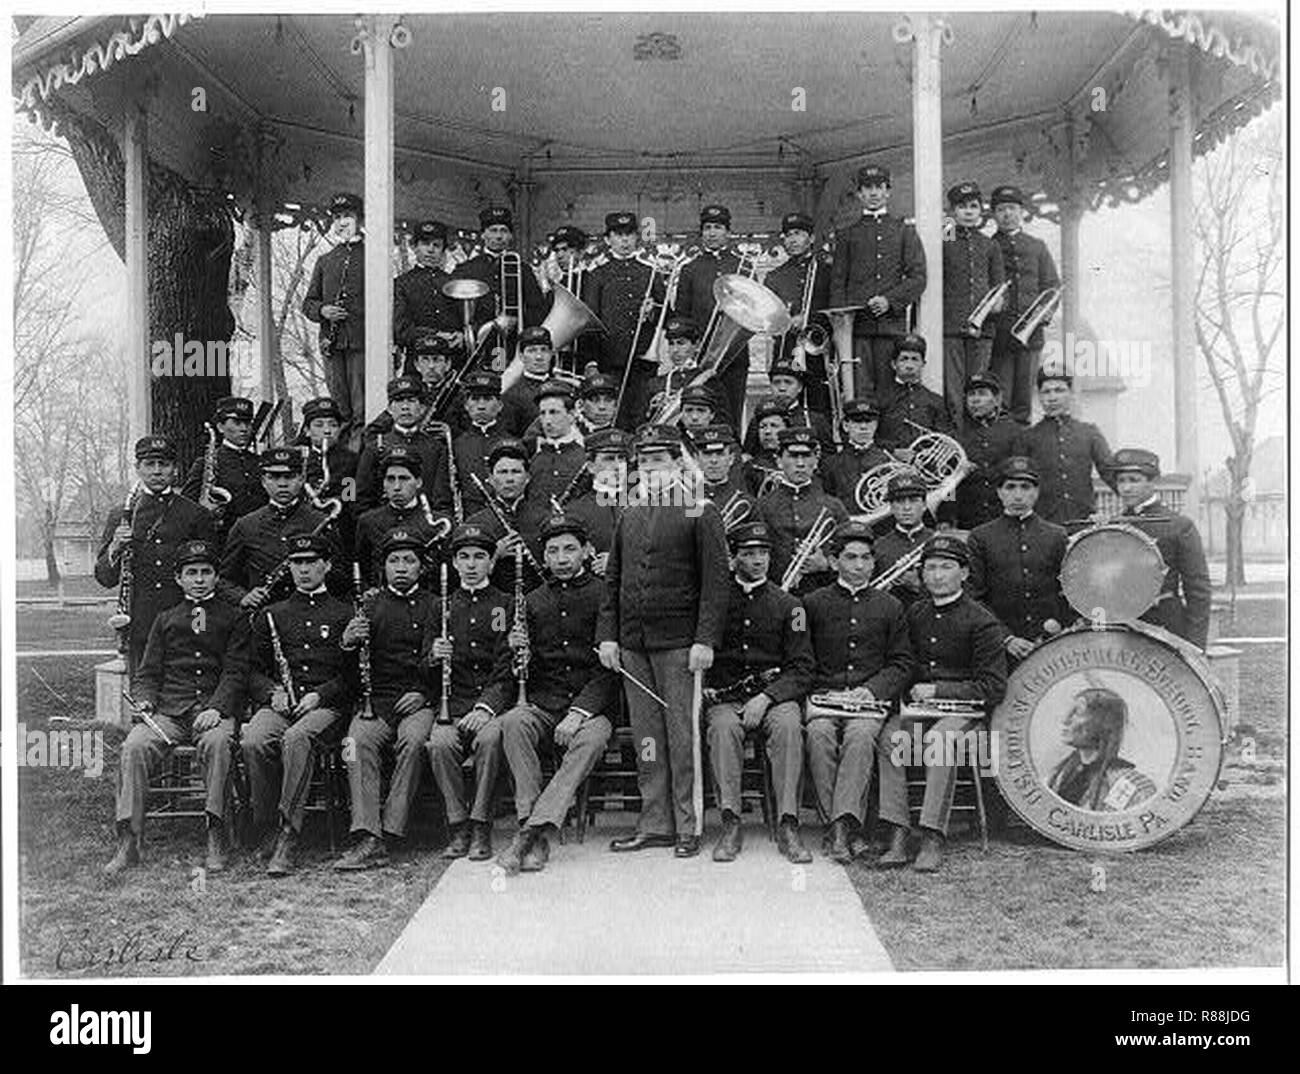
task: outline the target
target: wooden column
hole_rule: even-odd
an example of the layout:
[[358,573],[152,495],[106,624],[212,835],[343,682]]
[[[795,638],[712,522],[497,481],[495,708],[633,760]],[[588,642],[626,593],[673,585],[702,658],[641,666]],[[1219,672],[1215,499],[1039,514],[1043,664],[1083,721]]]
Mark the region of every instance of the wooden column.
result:
[[942,256],[942,139],[940,50],[945,38],[951,40],[951,32],[937,15],[912,14],[904,17],[894,28],[895,41],[911,41],[913,149],[913,210],[917,231],[925,251],[927,266],[927,284],[922,297],[916,328],[929,344],[929,358],[923,367],[923,380],[926,386],[942,394],[943,357]]
[[148,210],[147,206],[148,174],[147,135],[148,116],[143,106],[133,104],[127,107],[124,126],[123,151],[125,167],[125,229],[124,256],[127,280],[126,303],[126,341],[128,392],[128,418],[131,441],[148,434],[152,426],[148,284]]
[[259,212],[256,230],[257,246],[258,309],[259,367],[259,399],[266,400],[273,398],[274,369],[278,360],[278,345],[272,299],[273,270],[272,265],[272,216],[268,211]]
[[1180,40],[1169,42],[1170,174],[1170,206],[1172,298],[1173,382],[1177,472],[1191,476],[1183,513],[1196,519],[1200,490],[1194,479],[1200,472],[1197,429],[1197,373],[1199,362],[1194,323],[1194,292],[1195,242],[1192,196],[1192,168],[1195,119],[1191,95],[1189,46]]

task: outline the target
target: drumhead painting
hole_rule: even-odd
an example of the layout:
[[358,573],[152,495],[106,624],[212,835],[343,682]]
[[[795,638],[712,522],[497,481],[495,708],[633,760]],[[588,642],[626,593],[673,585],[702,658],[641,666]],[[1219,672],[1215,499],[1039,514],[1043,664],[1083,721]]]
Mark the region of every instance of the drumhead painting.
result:
[[1082,849],[1129,850],[1147,846],[1173,833],[1196,814],[1217,780],[1221,755],[1221,697],[1195,659],[1155,630],[1114,627],[1106,629],[1077,629],[1061,635],[1032,653],[1012,674],[1006,702],[993,717],[994,745],[998,758],[997,778],[1010,805],[1032,826],[1058,843]]

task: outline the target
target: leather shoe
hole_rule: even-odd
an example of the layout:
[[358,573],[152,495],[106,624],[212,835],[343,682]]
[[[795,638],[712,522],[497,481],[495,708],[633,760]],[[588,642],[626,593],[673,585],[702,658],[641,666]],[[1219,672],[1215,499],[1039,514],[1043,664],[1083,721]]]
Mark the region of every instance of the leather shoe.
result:
[[139,844],[134,834],[128,829],[120,833],[117,850],[114,856],[105,866],[103,872],[108,876],[115,876],[128,868],[139,864],[141,859],[139,851]]
[[267,863],[273,855],[279,840],[279,831],[278,827],[272,827],[264,833],[258,845],[256,852],[258,859]]
[[890,848],[878,859],[877,864],[882,867],[889,868],[905,866],[908,862],[907,847],[908,830],[895,825],[891,838]]
[[507,848],[498,855],[497,864],[509,875],[513,875],[521,870],[525,856],[532,851],[534,839],[534,833],[532,829],[525,827],[519,830]]
[[297,835],[290,827],[285,826],[279,833],[273,854],[267,868],[268,875],[275,876],[283,876],[288,875],[294,870],[294,853],[297,842]]
[[210,826],[207,832],[207,845],[205,859],[205,867],[207,872],[211,873],[223,871],[228,863],[221,829],[216,826]]
[[367,833],[362,840],[351,848],[335,863],[334,868],[340,871],[358,871],[373,867],[387,864],[388,860],[387,850],[382,839]]
[[842,863],[852,862],[853,854],[850,846],[848,822],[843,819],[837,819],[832,823],[831,832],[831,845],[829,853],[831,860]]
[[522,860],[521,870],[525,872],[541,872],[549,859],[549,845],[545,835],[537,834],[530,840],[530,845]]
[[914,871],[930,873],[939,871],[942,859],[943,838],[936,832],[926,831],[923,835],[922,846],[913,865]]
[[699,836],[690,835],[680,837],[675,841],[674,856],[678,858],[690,858],[698,855],[701,848]]
[[460,822],[452,827],[449,842],[443,850],[441,855],[443,859],[453,859],[465,857],[469,853],[470,841],[470,832],[468,822]]
[[658,847],[672,847],[675,842],[673,835],[644,833],[637,832],[630,836],[612,840],[610,844],[610,850],[614,852],[629,852]]
[[793,864],[805,864],[812,861],[812,855],[802,842],[797,825],[793,820],[787,818],[782,820],[778,828],[777,837],[778,850]]
[[472,861],[480,861],[489,860],[492,856],[492,832],[491,825],[485,822],[473,821],[468,852],[468,859]]
[[724,828],[713,851],[712,857],[715,862],[731,862],[737,858],[742,848],[743,839],[740,821],[734,814],[729,814],[724,817]]

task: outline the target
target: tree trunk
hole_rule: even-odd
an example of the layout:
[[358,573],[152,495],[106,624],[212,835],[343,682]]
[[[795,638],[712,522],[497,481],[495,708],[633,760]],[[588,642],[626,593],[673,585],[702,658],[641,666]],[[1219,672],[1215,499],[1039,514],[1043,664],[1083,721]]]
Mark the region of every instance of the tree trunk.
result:
[[1243,534],[1246,505],[1235,483],[1225,504],[1226,580],[1231,586],[1245,586]]
[[[227,298],[234,233],[229,211],[219,195],[196,191],[178,174],[151,161],[148,166],[148,267],[149,339],[173,345],[178,334],[185,344],[198,341],[210,355],[209,343],[229,343],[235,324]],[[58,119],[59,134],[66,139],[106,236],[120,257],[124,257],[124,160],[118,138],[95,120],[76,113],[52,98],[47,107]],[[229,368],[210,376],[151,377],[152,431],[169,435],[176,441],[182,470],[203,451],[202,427],[211,415],[216,400],[231,391]],[[132,360],[149,362],[149,355],[138,355]]]
[[45,517],[41,529],[48,581],[55,586],[61,582],[61,574],[55,552],[55,522],[52,509],[48,503],[45,508]]

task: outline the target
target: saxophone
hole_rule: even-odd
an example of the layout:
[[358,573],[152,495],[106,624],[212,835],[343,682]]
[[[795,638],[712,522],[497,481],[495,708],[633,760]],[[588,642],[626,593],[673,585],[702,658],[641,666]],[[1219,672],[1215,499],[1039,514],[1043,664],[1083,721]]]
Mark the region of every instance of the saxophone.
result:
[[217,513],[232,501],[232,494],[226,489],[215,484],[216,476],[217,431],[214,425],[210,423],[205,426],[207,437],[199,499],[200,503],[213,513]]
[[132,535],[120,554],[119,582],[116,612],[108,618],[108,625],[116,631],[118,652],[124,654],[128,652],[130,631],[133,582],[134,533],[137,509],[144,487],[137,482],[129,491],[125,501],[123,518],[131,523]]
[[[360,716],[364,719],[373,719],[375,715],[372,704],[372,674],[370,644],[368,639],[361,641],[358,656],[359,671],[363,697],[363,707]],[[366,618],[366,610],[360,564],[354,560],[352,570],[352,574],[355,591],[355,615]]]
[[281,682],[291,707],[295,707],[298,702],[297,692],[293,681],[291,668],[282,646],[278,630],[269,609],[266,614],[273,654],[278,670]]

